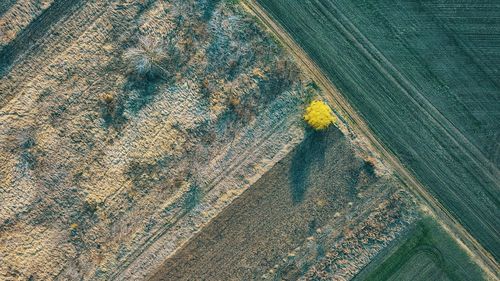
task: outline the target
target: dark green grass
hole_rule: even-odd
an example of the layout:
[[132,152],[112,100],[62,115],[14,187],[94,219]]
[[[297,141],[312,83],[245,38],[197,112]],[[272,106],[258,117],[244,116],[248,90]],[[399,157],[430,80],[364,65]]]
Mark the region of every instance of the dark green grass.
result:
[[449,235],[431,218],[425,218],[418,222],[414,229],[408,234],[408,238],[402,241],[395,251],[391,254],[375,261],[376,265],[368,267],[367,270],[361,272],[355,279],[357,281],[402,280],[400,281],[410,280],[414,281],[425,280],[484,280],[480,269],[470,259]]
[[500,70],[500,39],[500,3],[487,0],[472,3],[466,1],[390,1],[310,0],[306,1],[284,0],[256,0],[282,25],[321,68],[366,121],[377,136],[452,214],[498,259],[500,255],[500,238],[498,234],[500,222],[499,202],[500,126],[500,87],[498,77]]

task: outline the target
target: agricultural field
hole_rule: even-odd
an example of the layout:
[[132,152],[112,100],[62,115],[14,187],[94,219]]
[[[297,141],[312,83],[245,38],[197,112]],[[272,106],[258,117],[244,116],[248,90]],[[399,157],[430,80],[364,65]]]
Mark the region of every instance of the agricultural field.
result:
[[[463,265],[469,277],[478,278],[483,275],[456,245],[454,238],[429,219],[422,219],[422,204],[412,195],[393,167],[356,132],[341,114],[317,100],[325,99],[325,92],[282,45],[239,1],[229,0],[74,0],[8,0],[0,3],[0,280],[346,280],[354,278],[412,278],[415,269],[432,277],[455,280],[448,262]],[[443,149],[432,159],[424,149],[421,156],[429,159],[428,165],[442,176],[448,171],[434,168],[457,169],[450,179],[459,189],[472,182],[479,184],[466,192],[477,193],[491,187],[486,180],[467,177],[497,170],[480,167],[482,159],[462,159],[471,167],[454,162],[442,167],[436,163],[450,151]],[[340,89],[369,89],[366,82],[397,94],[393,84],[384,88],[369,63],[356,66],[370,74],[366,80],[355,66],[350,71],[362,84],[338,75]],[[320,103],[336,124],[317,132],[304,121],[307,104]],[[343,63],[356,54],[346,43],[341,49],[326,40],[325,50],[344,57]],[[484,228],[485,241],[489,241],[496,222],[496,208],[490,208],[488,228]],[[472,205],[480,212],[496,201],[495,192],[480,197],[484,206]],[[425,245],[450,255],[444,262],[424,250]],[[303,16],[320,6],[334,4],[307,0]],[[380,109],[360,110],[372,126],[381,120],[369,119]],[[387,122],[387,132],[392,132],[403,119],[393,118]],[[440,141],[442,129],[426,124],[433,134]],[[496,144],[486,148],[491,163]],[[351,101],[370,99],[359,92]],[[407,132],[424,120],[416,118]],[[464,212],[464,221],[473,215],[479,212]],[[465,115],[462,129],[471,126]],[[322,20],[330,16],[318,13],[315,18]],[[419,175],[419,166],[408,166]],[[470,149],[458,140],[457,147]],[[287,7],[284,0],[275,9]],[[471,139],[476,145],[484,139]],[[354,8],[352,2],[342,8]]]
[[[347,132],[334,128],[322,134],[310,132],[302,118],[305,105],[319,94],[319,90],[311,80],[302,74],[291,57],[248,15],[233,1],[177,1],[53,1],[31,10],[23,21],[8,21],[13,34],[2,33],[0,99],[0,280],[142,280],[154,276],[173,260],[196,253],[205,248],[189,248],[201,237],[210,237],[233,210],[246,210],[226,225],[229,238],[217,246],[250,259],[248,254],[229,248],[240,241],[236,234],[249,228],[257,229],[244,246],[261,250],[262,265],[250,273],[235,267],[231,276],[272,275],[276,266],[282,274],[293,276],[315,273],[310,265],[321,259],[340,276],[351,276],[410,225],[416,208],[410,196],[402,191],[389,170]],[[3,20],[29,2],[13,1],[2,5]],[[265,233],[281,221],[276,231],[285,242],[276,244],[276,254],[264,249],[278,239]],[[194,268],[182,278],[197,280],[199,272]],[[293,251],[302,258],[279,262]],[[221,265],[208,256],[207,269]],[[266,213],[271,215],[259,225]]]
[[389,280],[409,281],[442,280],[487,280],[482,278],[481,271],[470,259],[463,251],[457,243],[449,237],[441,227],[431,217],[423,217],[410,229],[407,234],[401,237],[399,242],[392,246],[389,254],[385,253],[379,258],[374,258],[369,265],[352,280],[357,281],[362,280],[366,281]]
[[500,4],[495,1],[391,1],[310,0],[306,1],[280,0],[256,0],[283,27],[325,73],[382,142],[451,214],[498,260],[500,253],[499,225],[500,155],[500,87],[498,80],[500,56],[499,42],[500,38]]
[[393,177],[377,176],[372,166],[357,156],[349,140],[336,127],[324,132],[308,132],[304,140],[213,220],[206,228],[168,259],[150,280],[192,280],[192,276],[202,276],[206,280],[349,280],[374,256],[411,227],[417,216],[417,208]]

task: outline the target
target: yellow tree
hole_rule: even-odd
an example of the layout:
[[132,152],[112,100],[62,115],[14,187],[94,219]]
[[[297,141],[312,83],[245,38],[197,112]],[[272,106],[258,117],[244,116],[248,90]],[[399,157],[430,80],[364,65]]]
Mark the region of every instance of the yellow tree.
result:
[[304,118],[308,124],[316,130],[322,130],[335,123],[337,118],[333,115],[332,111],[328,105],[322,101],[317,100],[311,102],[309,106],[306,108],[306,112]]

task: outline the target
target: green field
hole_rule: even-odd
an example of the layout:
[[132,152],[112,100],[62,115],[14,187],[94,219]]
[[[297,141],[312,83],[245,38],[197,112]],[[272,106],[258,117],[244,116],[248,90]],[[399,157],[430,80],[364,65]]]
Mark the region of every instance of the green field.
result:
[[498,259],[500,255],[500,239],[498,234],[500,222],[499,202],[500,126],[500,69],[500,3],[490,0],[474,1],[415,1],[285,0],[257,0],[291,35],[323,70],[334,84],[366,121],[375,134],[453,215]]
[[443,229],[439,227],[435,221],[430,218],[424,218],[408,233],[406,238],[401,241],[389,255],[383,255],[379,258],[375,258],[373,262],[364,270],[354,278],[354,281],[371,281],[392,280],[403,281],[452,280],[456,281],[463,280],[483,280],[480,270],[450,237]]

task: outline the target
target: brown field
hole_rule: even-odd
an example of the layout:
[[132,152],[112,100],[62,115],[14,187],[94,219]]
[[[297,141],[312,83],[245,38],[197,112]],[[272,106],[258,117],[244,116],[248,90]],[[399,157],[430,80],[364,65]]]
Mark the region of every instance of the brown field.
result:
[[311,280],[349,279],[358,271],[377,253],[387,245],[415,219],[415,207],[399,189],[397,182],[376,176],[371,166],[356,156],[349,140],[336,128],[325,132],[311,133],[292,151],[224,210],[201,232],[167,260],[151,280],[191,280],[196,277],[206,280],[296,280],[302,277]]

